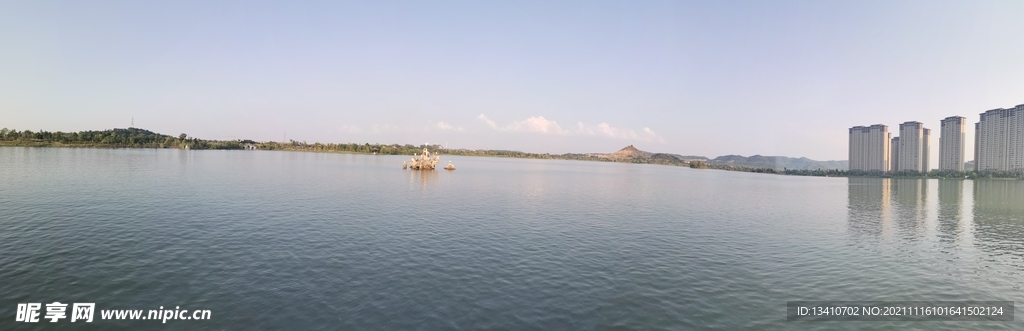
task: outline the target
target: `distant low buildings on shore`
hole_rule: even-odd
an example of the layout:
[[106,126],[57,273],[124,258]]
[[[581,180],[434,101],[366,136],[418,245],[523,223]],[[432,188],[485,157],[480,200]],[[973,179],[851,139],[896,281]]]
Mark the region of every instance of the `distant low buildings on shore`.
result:
[[[940,121],[939,156],[939,171],[962,171],[966,170],[1012,172],[1024,172],[1024,104],[1011,108],[990,110],[980,114],[980,120],[975,125],[975,144],[974,161],[965,162],[966,127],[967,118],[959,116],[950,116]],[[853,171],[876,172],[880,173],[902,171],[926,172],[930,170],[931,132],[922,122],[908,121],[899,125],[898,136],[893,138],[886,125],[878,124],[867,126],[856,126],[849,129],[849,169]],[[965,164],[973,165],[972,169],[965,169]]]

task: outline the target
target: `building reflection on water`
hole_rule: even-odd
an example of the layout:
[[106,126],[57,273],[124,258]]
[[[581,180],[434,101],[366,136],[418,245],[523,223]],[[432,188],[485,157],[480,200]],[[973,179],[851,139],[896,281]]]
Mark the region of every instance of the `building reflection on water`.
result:
[[848,207],[849,217],[848,226],[850,233],[862,235],[881,235],[889,227],[885,224],[891,220],[891,179],[885,178],[862,178],[850,177],[848,185],[848,195],[849,203]]
[[962,237],[963,230],[964,212],[963,204],[964,198],[964,185],[973,185],[973,181],[953,180],[938,180],[938,207],[936,225],[939,240],[946,243],[952,243]]
[[906,240],[932,239],[961,248],[976,248],[993,255],[1009,255],[1019,259],[1024,257],[1024,181],[1014,180],[976,180],[897,179],[875,178],[848,178],[848,231],[851,235],[887,237],[894,236]]
[[1010,254],[1019,257],[1024,257],[1024,181],[1014,180],[984,180],[975,182],[973,193],[974,197],[974,243],[981,249],[997,255]]
[[926,218],[928,214],[927,205],[928,181],[924,179],[914,179],[900,178],[898,179],[890,179],[892,192],[895,202],[893,205],[895,215],[893,223],[896,227],[896,231],[903,237],[912,239],[919,238],[924,235]]

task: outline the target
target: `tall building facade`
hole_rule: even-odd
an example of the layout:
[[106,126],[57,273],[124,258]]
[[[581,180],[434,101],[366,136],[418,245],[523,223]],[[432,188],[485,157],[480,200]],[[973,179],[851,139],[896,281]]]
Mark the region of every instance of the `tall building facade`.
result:
[[922,171],[926,172],[931,170],[930,159],[930,142],[931,130],[924,127],[923,131],[923,135],[922,150],[923,148],[922,157],[923,169]]
[[893,170],[900,171],[912,171],[925,172],[930,170],[929,160],[930,138],[930,130],[925,128],[921,122],[909,121],[899,125],[898,168]]
[[853,127],[849,129],[849,170],[880,172],[889,172],[891,163],[889,150],[891,135],[888,131],[888,126],[878,124],[867,127],[863,126]]
[[939,153],[939,170],[956,171],[964,171],[964,165],[965,142],[966,132],[966,118],[958,116],[953,116],[945,118],[941,121],[940,130]]
[[890,170],[895,171],[899,170],[899,147],[900,137],[892,137],[890,145]]
[[980,120],[975,126],[975,171],[1024,171],[1024,104],[1011,108],[990,110],[980,114]]

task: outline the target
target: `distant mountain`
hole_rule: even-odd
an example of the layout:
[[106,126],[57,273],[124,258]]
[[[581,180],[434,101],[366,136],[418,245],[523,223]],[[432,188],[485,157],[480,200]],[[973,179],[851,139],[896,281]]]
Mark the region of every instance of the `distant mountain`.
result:
[[720,156],[713,159],[702,156],[684,155],[664,153],[653,153],[640,150],[630,145],[618,151],[608,154],[591,154],[596,156],[620,162],[650,163],[676,164],[697,161],[701,161],[719,165],[728,165],[755,168],[766,168],[807,170],[828,169],[846,170],[848,165],[847,161],[843,160],[818,161],[809,159],[805,157],[795,158],[780,156],[769,156],[755,155],[748,157],[737,155],[730,155]]
[[604,157],[614,160],[619,161],[647,160],[651,159],[651,153],[645,152],[640,150],[636,148],[632,145],[630,145],[616,152],[609,154],[605,154]]
[[844,160],[838,161],[834,160],[826,161],[818,161],[809,159],[805,157],[795,158],[780,156],[767,156],[755,155],[748,157],[737,155],[727,155],[717,157],[711,160],[710,164],[731,165],[757,168],[798,169],[814,170],[819,169],[832,169],[847,170],[848,162]]
[[675,157],[688,162],[693,161],[699,161],[708,162],[712,159],[702,156],[684,155],[673,154],[669,154],[674,156],[676,156]]
[[688,162],[685,160],[681,157],[679,155],[662,153],[655,153],[650,155],[650,159],[654,161],[670,162]]

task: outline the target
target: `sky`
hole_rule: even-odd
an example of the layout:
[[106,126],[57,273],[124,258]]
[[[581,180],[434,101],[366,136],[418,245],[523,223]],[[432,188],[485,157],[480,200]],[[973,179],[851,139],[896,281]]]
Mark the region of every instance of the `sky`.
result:
[[[896,137],[899,123],[918,120],[934,131],[932,165],[937,165],[939,121],[947,116],[962,115],[973,125],[981,112],[1024,103],[1024,1],[278,1],[0,1],[0,128],[58,131],[101,130],[133,126],[160,133],[214,139],[291,140],[348,143],[448,144],[449,148],[504,149],[543,153],[612,152],[630,144],[647,151],[715,157],[726,154],[807,157],[818,160],[846,160],[849,127],[884,123]],[[973,126],[968,124],[967,159],[973,158]]]

